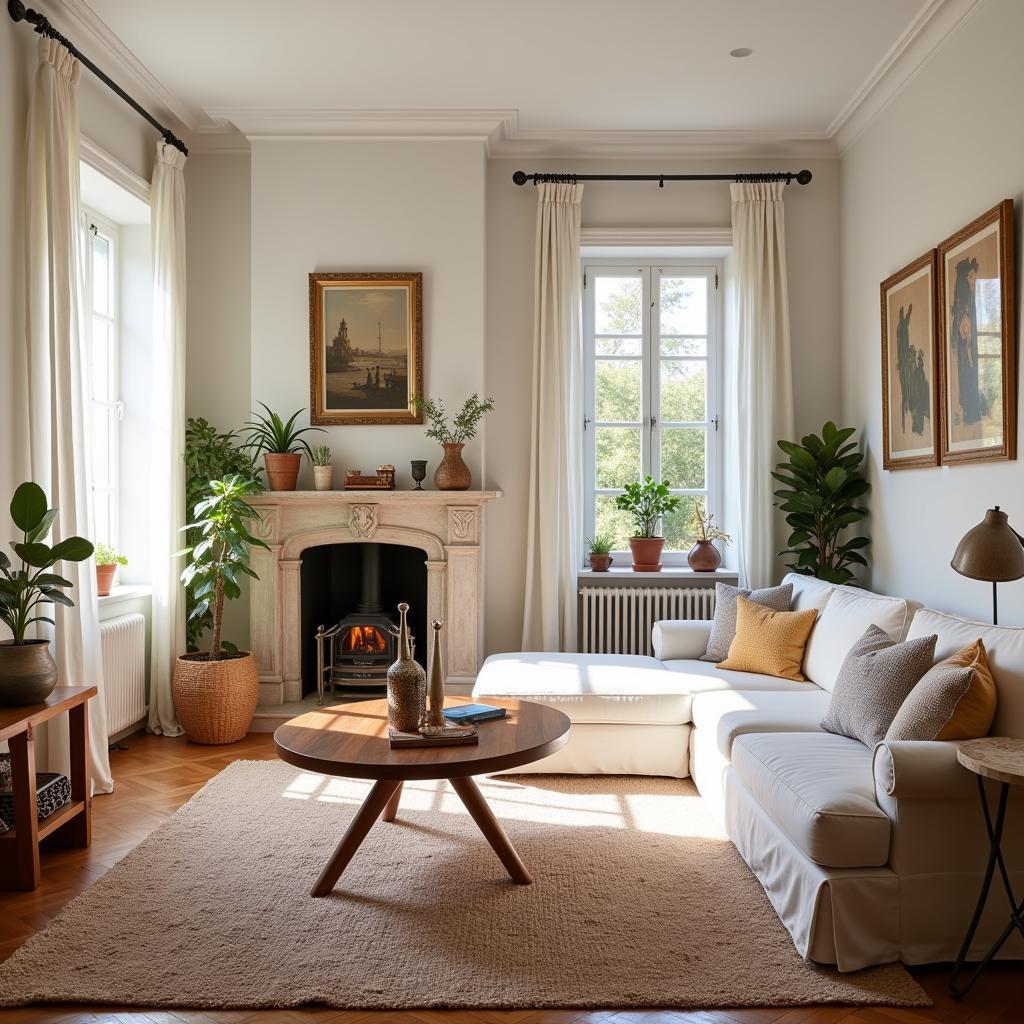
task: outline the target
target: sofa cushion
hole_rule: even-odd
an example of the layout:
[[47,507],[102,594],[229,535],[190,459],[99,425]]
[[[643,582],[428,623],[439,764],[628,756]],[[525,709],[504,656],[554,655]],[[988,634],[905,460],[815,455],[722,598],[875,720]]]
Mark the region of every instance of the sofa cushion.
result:
[[794,841],[813,862],[829,868],[884,866],[889,856],[890,822],[875,801],[871,751],[858,741],[825,733],[754,733],[738,737],[732,745],[732,768],[745,787],[773,821]]
[[741,691],[805,691],[811,688],[808,683],[794,681],[758,673],[741,672],[722,669],[716,664],[687,659],[673,659],[661,663],[665,669],[685,677],[684,687],[690,694],[736,690]]
[[700,660],[722,662],[728,655],[730,646],[736,634],[738,597],[742,596],[755,603],[779,611],[789,611],[793,589],[792,584],[757,590],[742,589],[718,582],[716,587],[714,619],[706,650]]
[[645,656],[526,652],[494,655],[487,658],[480,670],[473,691],[474,698],[485,702],[488,697],[522,698],[553,706],[566,713],[574,723],[682,724],[689,722],[691,700],[685,677],[666,671],[661,661]]
[[791,584],[794,589],[789,610],[800,611],[814,608],[820,611],[824,608],[830,599],[833,592],[837,589],[835,585],[831,584],[812,576],[790,572],[783,579],[783,584]]
[[806,679],[800,671],[805,647],[818,614],[814,609],[792,612],[777,611],[754,603],[740,594],[737,598],[737,629],[727,657],[718,667],[724,669],[765,674],[802,682]]

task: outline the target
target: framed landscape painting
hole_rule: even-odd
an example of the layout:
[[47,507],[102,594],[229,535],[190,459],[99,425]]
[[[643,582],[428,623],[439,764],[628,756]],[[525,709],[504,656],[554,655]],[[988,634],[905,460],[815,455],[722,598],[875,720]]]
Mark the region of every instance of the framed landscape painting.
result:
[[939,245],[940,349],[942,410],[941,459],[944,463],[1016,459],[1016,347],[1013,203],[1009,198]]
[[422,414],[409,408],[412,396],[423,392],[423,358],[422,273],[310,273],[309,282],[311,423],[318,425],[365,424],[422,424]]
[[936,252],[932,250],[899,271],[881,284],[882,392],[883,422],[883,467],[888,470],[937,466],[939,462],[939,432],[940,410],[937,385],[939,380],[937,310]]

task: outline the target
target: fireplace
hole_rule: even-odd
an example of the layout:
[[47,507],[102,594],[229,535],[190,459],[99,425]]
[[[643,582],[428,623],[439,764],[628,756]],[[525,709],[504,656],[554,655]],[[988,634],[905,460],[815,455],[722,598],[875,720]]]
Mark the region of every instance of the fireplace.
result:
[[395,659],[396,640],[391,631],[397,626],[394,617],[384,614],[380,585],[380,544],[370,543],[360,546],[362,557],[361,582],[361,598],[355,610],[337,622],[332,664],[328,666],[331,683],[353,687],[380,686],[386,679],[387,669]]

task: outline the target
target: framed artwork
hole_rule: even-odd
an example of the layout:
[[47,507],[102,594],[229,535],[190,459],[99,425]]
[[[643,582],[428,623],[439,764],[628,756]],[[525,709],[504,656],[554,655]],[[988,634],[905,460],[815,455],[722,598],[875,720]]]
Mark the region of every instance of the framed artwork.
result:
[[411,396],[423,393],[423,354],[422,273],[310,273],[309,278],[310,363],[310,399],[312,425],[371,424],[422,424],[422,413],[410,409]]
[[940,403],[938,393],[940,373],[938,359],[937,254],[933,249],[888,278],[880,285],[881,305],[883,449],[883,467],[888,470],[937,466],[939,462]]
[[949,463],[1016,459],[1016,348],[1013,201],[1008,198],[938,246],[938,264],[940,309],[941,421],[941,462]]

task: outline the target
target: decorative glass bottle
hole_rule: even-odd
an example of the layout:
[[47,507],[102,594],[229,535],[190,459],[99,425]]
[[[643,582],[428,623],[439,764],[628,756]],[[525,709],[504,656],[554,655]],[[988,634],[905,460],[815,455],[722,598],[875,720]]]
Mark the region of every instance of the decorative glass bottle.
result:
[[440,634],[443,624],[440,620],[434,619],[431,624],[434,632],[431,664],[427,694],[428,704],[425,730],[434,733],[443,731],[446,724],[444,713],[444,678],[442,670],[442,663],[440,641]]
[[387,682],[388,719],[390,727],[400,732],[417,732],[425,715],[426,689],[426,675],[424,669],[414,660],[412,642],[407,619],[409,605],[404,602],[398,605],[401,626],[396,630],[392,627],[392,634],[398,636],[398,658],[388,669]]

